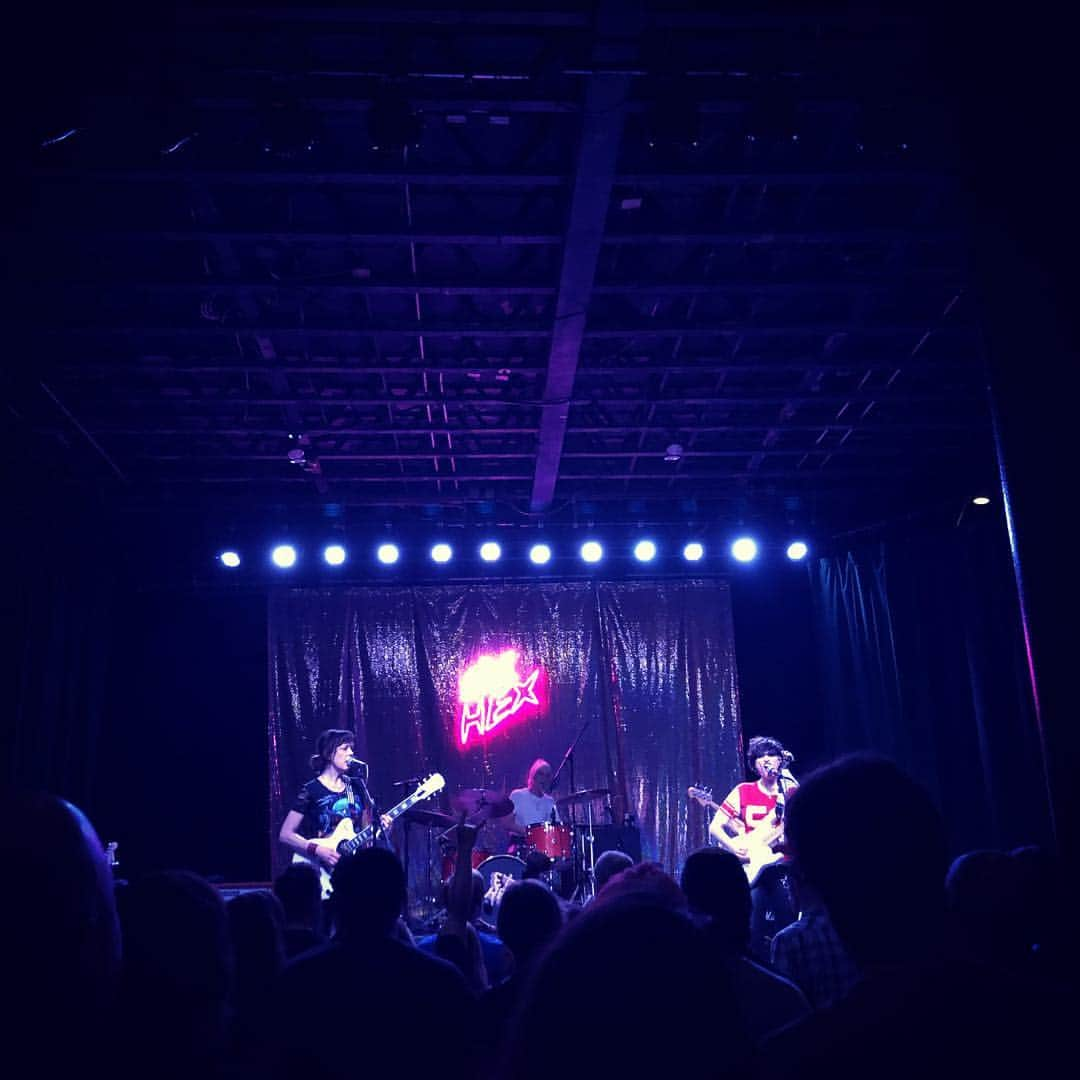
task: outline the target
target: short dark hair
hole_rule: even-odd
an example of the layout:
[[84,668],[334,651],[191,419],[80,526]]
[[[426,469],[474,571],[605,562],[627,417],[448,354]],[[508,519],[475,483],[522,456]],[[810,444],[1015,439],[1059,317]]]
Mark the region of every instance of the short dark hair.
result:
[[714,847],[700,849],[690,854],[685,863],[681,877],[681,885],[692,911],[710,918],[715,939],[722,940],[729,954],[738,954],[749,944],[752,908],[751,891],[743,866],[735,855],[723,849]]
[[321,909],[321,885],[319,872],[311,864],[298,862],[288,866],[274,882],[273,890],[283,907],[288,922],[317,925]]
[[392,930],[405,905],[406,897],[406,883],[402,864],[394,853],[380,848],[369,848],[340,860],[333,870],[332,876],[334,915],[339,928],[343,933],[387,934]]
[[355,737],[352,731],[345,729],[326,729],[319,734],[315,741],[315,752],[309,759],[310,766],[313,771],[320,772],[330,763],[336,750],[343,745],[355,746]]
[[941,817],[926,791],[893,762],[873,754],[851,754],[809,775],[789,800],[786,818],[786,840],[801,875],[820,894],[839,937],[857,963],[908,961],[935,946],[942,930],[946,860],[945,834]]
[[633,859],[628,853],[612,849],[602,853],[595,863],[594,872],[596,888],[598,892],[610,878],[633,865]]
[[497,918],[497,934],[519,963],[532,958],[556,937],[563,924],[563,913],[558,901],[548,888],[538,881],[511,882],[502,895]]
[[750,739],[747,748],[747,767],[753,773],[755,766],[755,762],[759,757],[772,755],[781,756],[784,752],[784,748],[781,742],[773,737],[765,736],[756,736]]

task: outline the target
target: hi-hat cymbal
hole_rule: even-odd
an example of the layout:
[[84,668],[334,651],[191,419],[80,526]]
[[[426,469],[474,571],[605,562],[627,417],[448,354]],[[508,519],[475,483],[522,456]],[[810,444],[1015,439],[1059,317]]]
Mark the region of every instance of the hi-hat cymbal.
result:
[[503,792],[480,789],[463,789],[450,798],[450,806],[456,814],[466,813],[471,823],[504,816],[513,812],[513,803]]
[[583,801],[608,796],[612,793],[606,788],[595,788],[577,791],[561,797],[555,801],[560,804]]
[[437,811],[421,808],[412,808],[405,812],[401,818],[406,822],[435,828],[446,829],[452,827],[456,824],[456,819],[450,815]]

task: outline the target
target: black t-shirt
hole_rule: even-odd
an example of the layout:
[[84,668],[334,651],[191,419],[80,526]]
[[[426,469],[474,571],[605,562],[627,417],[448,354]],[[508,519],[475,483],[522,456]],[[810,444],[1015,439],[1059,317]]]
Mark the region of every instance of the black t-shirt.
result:
[[358,823],[362,808],[359,798],[350,806],[347,787],[339,792],[331,789],[317,776],[311,780],[300,789],[291,809],[303,815],[303,820],[297,832],[302,836],[309,839],[328,835],[345,816],[352,816]]

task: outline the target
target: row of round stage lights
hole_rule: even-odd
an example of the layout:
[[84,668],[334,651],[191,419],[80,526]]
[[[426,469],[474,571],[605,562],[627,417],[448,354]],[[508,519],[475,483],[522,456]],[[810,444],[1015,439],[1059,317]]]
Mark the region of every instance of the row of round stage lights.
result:
[[[729,551],[732,558],[741,563],[752,563],[759,555],[759,545],[752,537],[740,537],[731,544]],[[278,544],[270,553],[271,562],[282,571],[295,567],[299,557],[297,549],[291,544]],[[641,539],[633,547],[634,558],[641,563],[651,563],[659,553],[658,545],[650,539]],[[588,540],[580,546],[579,556],[587,564],[598,564],[604,557],[604,548],[597,540]],[[396,564],[402,555],[399,547],[392,543],[383,543],[377,547],[375,555],[378,562],[386,567]],[[342,566],[347,560],[347,550],[340,544],[330,544],[323,549],[323,558],[326,564],[333,567]],[[536,543],[529,549],[528,556],[533,565],[544,566],[553,558],[553,550],[547,543]],[[431,560],[440,565],[450,563],[455,552],[449,543],[440,542],[433,545],[429,553]],[[479,547],[480,558],[487,563],[496,563],[502,556],[502,548],[496,541],[487,541]],[[705,547],[697,541],[687,543],[682,550],[682,556],[688,563],[700,562],[705,556]],[[799,539],[788,544],[785,552],[788,559],[795,562],[803,560],[809,552],[808,545]],[[218,558],[225,567],[236,570],[241,564],[241,556],[236,550],[221,551]]]

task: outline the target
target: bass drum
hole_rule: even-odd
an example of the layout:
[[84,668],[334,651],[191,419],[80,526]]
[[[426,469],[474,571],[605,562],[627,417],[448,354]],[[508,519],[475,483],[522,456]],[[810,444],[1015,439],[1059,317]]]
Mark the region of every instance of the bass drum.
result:
[[523,879],[525,871],[525,863],[516,857],[508,855],[496,855],[484,860],[477,869],[484,879],[486,887],[482,903],[482,912],[489,917],[495,917],[503,894],[508,885]]
[[509,879],[516,880],[522,880],[525,872],[525,863],[519,858],[509,855],[495,855],[483,860],[476,868],[484,878],[485,884],[489,890],[497,879],[493,875],[498,875],[504,882]]

